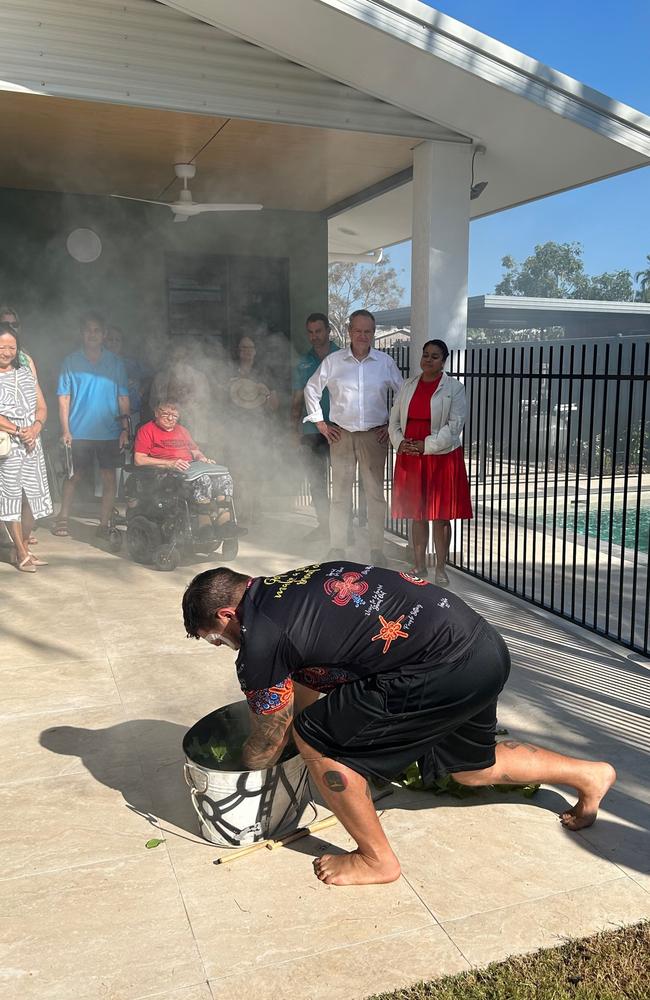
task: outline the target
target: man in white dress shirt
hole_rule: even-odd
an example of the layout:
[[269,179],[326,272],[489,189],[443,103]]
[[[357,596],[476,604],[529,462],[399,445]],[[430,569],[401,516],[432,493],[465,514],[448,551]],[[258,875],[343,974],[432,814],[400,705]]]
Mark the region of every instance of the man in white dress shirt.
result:
[[[368,522],[371,562],[377,566],[385,563],[383,545],[386,504],[384,492],[384,471],[388,447],[388,418],[387,395],[389,389],[397,392],[402,384],[402,377],[393,359],[372,347],[375,330],[375,319],[371,312],[362,309],[352,313],[348,326],[351,346],[327,356],[305,386],[306,421],[312,421],[329,442],[332,473],[332,498],[330,510],[330,549],[327,559],[332,560],[344,558],[347,532],[352,503],[352,485],[357,461],[367,500]],[[320,401],[326,387],[330,393],[330,422],[324,421]]]

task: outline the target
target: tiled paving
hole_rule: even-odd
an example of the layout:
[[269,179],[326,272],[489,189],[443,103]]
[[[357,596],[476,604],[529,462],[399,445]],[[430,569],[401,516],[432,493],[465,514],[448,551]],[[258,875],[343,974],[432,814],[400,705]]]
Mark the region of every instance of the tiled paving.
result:
[[[650,916],[650,793],[648,789],[648,665],[455,572],[451,586],[502,630],[511,648],[514,666],[499,720],[513,734],[567,752],[613,760],[621,776],[596,826],[577,835],[564,831],[555,816],[567,801],[561,790],[544,789],[532,800],[492,793],[461,801],[398,789],[385,803],[384,823],[402,863],[403,877],[391,886],[355,888],[326,887],[313,878],[310,859],[328,843],[347,848],[351,842],[339,826],[279,852],[263,852],[219,869],[212,864],[219,851],[200,840],[182,774],[180,739],[197,717],[240,696],[229,652],[186,640],[179,611],[182,588],[200,564],[163,575],[101,550],[84,524],[77,524],[74,539],[55,539],[41,531],[39,550],[51,563],[30,577],[1,562],[0,743],[0,995],[8,1000],[249,1000],[353,1000],[559,941]],[[269,516],[242,547],[236,566],[247,573],[274,573],[324,556],[300,541],[313,524],[306,512]],[[153,851],[143,845],[153,835],[166,841]]]

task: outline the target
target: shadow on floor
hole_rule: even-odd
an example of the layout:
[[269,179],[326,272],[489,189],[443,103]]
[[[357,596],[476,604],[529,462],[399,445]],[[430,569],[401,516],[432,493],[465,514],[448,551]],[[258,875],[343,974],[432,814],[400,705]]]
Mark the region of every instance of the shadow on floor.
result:
[[[40,744],[54,753],[78,758],[97,781],[120,792],[127,806],[170,836],[183,837],[188,833],[193,841],[214,850],[215,846],[200,838],[197,820],[183,773],[182,739],[188,727],[159,719],[139,719],[96,730],[67,726],[53,726],[40,734]],[[631,820],[629,796],[614,792],[607,804],[610,812],[627,820],[629,825],[622,826],[605,816],[600,818],[594,827],[577,834],[566,831],[566,837],[578,838],[581,847],[616,864],[641,872],[647,871],[650,845],[650,810],[633,810],[635,819]],[[468,800],[457,801],[449,796],[394,788],[392,794],[378,803],[379,813],[393,809],[431,812],[432,836],[435,836],[435,808],[442,807],[460,809],[480,809],[490,804],[526,806],[532,810],[541,809],[558,815],[572,803],[572,799],[550,789],[543,789],[532,799],[525,799],[516,793],[506,794],[485,790]],[[326,850],[343,853],[323,839],[314,835],[292,844],[291,849],[309,856],[318,856]],[[133,765],[139,765],[142,774],[134,781]]]
[[97,730],[70,726],[54,726],[40,732],[39,743],[51,752],[65,756],[79,758],[88,772],[99,782],[121,793],[127,807],[155,824],[157,818],[160,822],[159,827],[170,835],[183,836],[179,831],[167,829],[167,823],[198,838],[198,822],[192,806],[189,790],[184,780],[182,740],[189,727],[159,719],[135,719]]
[[[4,616],[2,623],[2,639],[4,644],[14,643],[17,654],[29,652],[42,655],[42,661],[47,662],[49,656],[55,653],[65,657],[69,662],[80,661],[86,658],[84,652],[80,652],[78,646],[67,646],[50,638],[51,632],[47,630],[40,631],[36,620],[34,627],[30,629],[23,625],[15,626]],[[33,609],[33,597],[29,594],[26,603],[27,607]],[[14,656],[20,662],[19,655]]]

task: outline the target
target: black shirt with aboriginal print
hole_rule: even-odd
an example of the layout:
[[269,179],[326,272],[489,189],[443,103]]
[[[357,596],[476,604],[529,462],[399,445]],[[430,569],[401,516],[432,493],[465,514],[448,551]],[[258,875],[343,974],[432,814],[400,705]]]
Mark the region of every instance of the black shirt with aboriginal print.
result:
[[291,699],[294,680],[318,691],[330,691],[337,685],[373,674],[430,669],[439,664],[450,664],[465,656],[483,620],[457,596],[408,574],[345,561],[311,565],[276,576],[253,578],[236,611],[241,624],[241,647],[237,660],[237,676],[254,714],[269,714],[279,710]]

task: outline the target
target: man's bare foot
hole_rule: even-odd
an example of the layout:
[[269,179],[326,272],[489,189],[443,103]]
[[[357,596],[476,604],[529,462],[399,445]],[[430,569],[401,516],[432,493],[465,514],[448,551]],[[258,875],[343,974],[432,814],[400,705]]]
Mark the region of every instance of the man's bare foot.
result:
[[600,804],[605,795],[616,781],[616,772],[610,764],[604,762],[590,764],[584,785],[580,791],[579,799],[575,807],[560,814],[561,823],[565,828],[575,831],[591,826],[595,821]]
[[398,860],[393,853],[380,861],[364,856],[358,850],[342,855],[336,855],[326,854],[314,861],[314,870],[318,879],[327,884],[343,885],[382,884],[392,882],[399,878],[401,871]]

